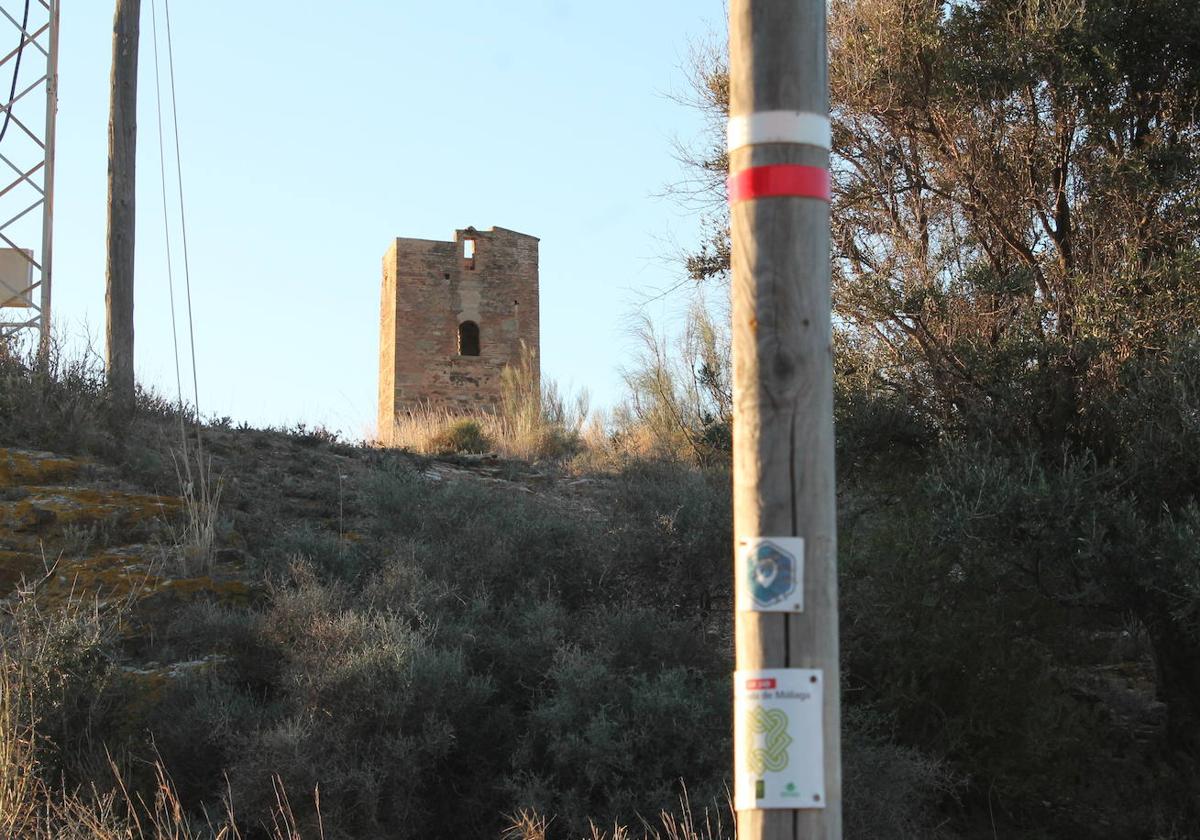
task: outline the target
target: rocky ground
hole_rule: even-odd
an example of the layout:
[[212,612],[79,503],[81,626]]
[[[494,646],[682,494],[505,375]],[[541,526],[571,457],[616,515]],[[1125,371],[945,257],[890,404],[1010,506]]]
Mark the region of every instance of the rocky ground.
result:
[[49,605],[71,598],[94,601],[102,605],[132,597],[143,605],[190,598],[201,592],[243,598],[248,592],[237,565],[218,552],[209,562],[188,563],[186,553],[178,551],[177,537],[187,510],[180,497],[142,492],[119,479],[113,471],[93,461],[28,450],[0,449],[0,595],[8,596],[21,587]]
[[[100,608],[119,605],[125,618],[124,634],[135,651],[137,638],[151,633],[183,604],[200,599],[242,604],[262,596],[268,556],[288,544],[287,535],[301,533],[308,539],[326,539],[351,548],[360,541],[370,515],[363,511],[360,489],[365,476],[385,458],[401,457],[416,463],[431,485],[466,480],[494,487],[498,493],[535,494],[584,515],[595,512],[596,479],[564,475],[487,456],[450,456],[436,460],[334,443],[321,437],[252,430],[215,430],[204,436],[205,460],[209,465],[215,511],[212,544],[198,547],[188,526],[206,515],[203,499],[188,498],[169,458],[156,457],[133,476],[92,459],[26,449],[0,448],[0,600],[27,593],[41,606],[54,609],[70,601]],[[134,670],[178,671],[181,663],[142,663]]]

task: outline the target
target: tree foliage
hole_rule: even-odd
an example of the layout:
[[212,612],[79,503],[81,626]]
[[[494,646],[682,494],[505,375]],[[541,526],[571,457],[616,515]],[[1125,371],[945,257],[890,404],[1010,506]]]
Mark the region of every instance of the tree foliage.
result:
[[[983,788],[996,785],[1034,801],[1037,787],[1072,785],[1081,821],[1089,800],[1064,766],[1131,722],[1113,714],[1097,717],[1088,679],[1113,661],[1111,639],[1144,634],[1151,652],[1158,697],[1166,704],[1165,744],[1171,767],[1191,775],[1200,750],[1200,557],[1195,548],[1200,430],[1200,6],[1178,0],[831,0],[830,11],[834,295],[847,670],[853,689],[897,715],[899,733],[957,758]],[[687,264],[695,279],[723,278],[728,270],[728,229],[718,209],[707,221],[715,232]],[[714,114],[728,111],[727,71],[712,60],[697,72],[697,95]],[[709,170],[725,162],[695,154]]]
[[1131,359],[1157,356],[1196,325],[1197,153],[1196,97],[1200,94],[1200,15],[1177,2],[1027,2],[941,3],[864,0],[833,5],[831,80],[836,144],[835,281],[838,312],[881,360],[881,383],[913,394],[942,428],[987,428],[995,434],[1032,436],[1051,451],[1068,442],[1101,445],[1097,405],[1120,384],[1119,371]]

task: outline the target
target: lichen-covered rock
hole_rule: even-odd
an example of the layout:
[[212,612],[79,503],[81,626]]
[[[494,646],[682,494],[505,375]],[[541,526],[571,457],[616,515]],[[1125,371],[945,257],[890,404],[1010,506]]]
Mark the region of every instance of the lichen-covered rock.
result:
[[144,538],[147,532],[167,523],[178,515],[183,503],[178,498],[90,488],[26,486],[21,499],[0,502],[0,546],[28,549],[37,545],[72,539],[84,529],[91,529],[101,533],[106,541],[116,544]]
[[[201,557],[195,547],[181,544],[176,535],[185,532],[186,506],[179,497],[127,492],[105,484],[95,464],[45,453],[0,448],[0,598],[7,597],[23,586],[49,607],[76,598],[100,603],[131,602],[133,625],[143,625],[152,614],[161,614],[198,597],[244,600],[251,594],[242,576],[241,552],[210,549]],[[92,479],[87,486],[74,484],[86,476]]]
[[33,484],[52,484],[73,480],[93,464],[89,461],[63,457],[50,453],[26,450],[0,448],[0,487],[6,487]]

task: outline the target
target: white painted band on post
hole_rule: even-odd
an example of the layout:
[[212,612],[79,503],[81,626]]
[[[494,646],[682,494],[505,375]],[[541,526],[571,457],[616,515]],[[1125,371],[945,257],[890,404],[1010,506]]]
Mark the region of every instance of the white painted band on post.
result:
[[785,111],[764,111],[729,118],[727,132],[728,151],[733,151],[744,146],[771,143],[791,143],[817,146],[827,150],[831,149],[831,126],[827,116],[811,112]]

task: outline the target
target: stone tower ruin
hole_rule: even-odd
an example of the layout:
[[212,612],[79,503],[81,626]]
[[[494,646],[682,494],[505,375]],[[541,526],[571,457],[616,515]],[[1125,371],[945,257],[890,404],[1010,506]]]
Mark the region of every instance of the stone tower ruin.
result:
[[391,440],[396,415],[426,407],[461,414],[492,410],[499,400],[503,367],[519,363],[522,344],[539,358],[538,238],[498,227],[483,232],[470,227],[456,231],[453,242],[397,238],[383,257],[378,428],[381,440]]

